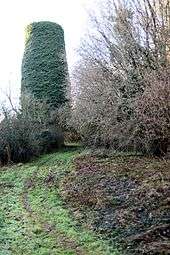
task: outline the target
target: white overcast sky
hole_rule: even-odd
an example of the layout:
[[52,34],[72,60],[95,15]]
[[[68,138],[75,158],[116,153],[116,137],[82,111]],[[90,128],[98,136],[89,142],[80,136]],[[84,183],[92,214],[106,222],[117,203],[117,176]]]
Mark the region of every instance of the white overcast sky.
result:
[[86,30],[87,22],[87,16],[86,7],[92,4],[96,0],[0,0],[0,48],[0,104],[4,97],[2,91],[8,91],[10,86],[14,98],[19,96],[21,62],[24,49],[24,30],[27,24],[36,21],[46,20],[55,22],[60,24],[63,26],[65,33],[66,49],[69,66],[69,70],[74,63],[76,58],[75,50],[78,46],[81,38]]

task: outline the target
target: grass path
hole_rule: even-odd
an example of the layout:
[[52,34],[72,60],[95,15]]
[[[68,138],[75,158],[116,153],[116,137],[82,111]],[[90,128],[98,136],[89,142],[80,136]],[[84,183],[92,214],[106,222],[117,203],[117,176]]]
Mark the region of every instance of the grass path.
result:
[[116,255],[120,253],[114,250],[105,242],[101,238],[96,236],[90,231],[85,229],[72,218],[68,209],[60,196],[60,191],[59,184],[63,177],[70,171],[74,171],[74,167],[72,161],[73,157],[79,154],[79,150],[71,150],[56,153],[44,156],[35,162],[19,166],[15,166],[8,168],[2,168],[0,172],[0,255],[71,255],[75,254],[80,255]]

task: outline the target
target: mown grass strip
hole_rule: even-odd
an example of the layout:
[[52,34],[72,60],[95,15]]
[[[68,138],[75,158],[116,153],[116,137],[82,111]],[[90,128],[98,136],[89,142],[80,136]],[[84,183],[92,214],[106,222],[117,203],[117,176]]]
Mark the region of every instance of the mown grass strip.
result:
[[[70,171],[74,169],[72,159],[80,153],[80,149],[68,151],[67,150],[53,154],[44,156],[34,162],[20,166],[15,166],[1,171],[0,176],[0,255],[53,255],[94,254],[98,255],[102,254],[115,255],[119,253],[110,247],[101,239],[93,234],[93,232],[83,229],[72,217],[62,201],[57,183]],[[51,183],[49,179],[50,175],[56,180]]]

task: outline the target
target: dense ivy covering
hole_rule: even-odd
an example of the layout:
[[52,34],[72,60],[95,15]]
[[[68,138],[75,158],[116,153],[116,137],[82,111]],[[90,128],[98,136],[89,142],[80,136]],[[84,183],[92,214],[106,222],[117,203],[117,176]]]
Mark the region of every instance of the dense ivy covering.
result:
[[44,22],[35,22],[27,26],[26,33],[26,37],[25,50],[22,63],[22,93],[29,93],[38,99],[46,100],[49,104],[51,108],[57,108],[67,101],[66,98],[66,90],[68,79],[68,71],[66,58],[64,36],[64,32],[61,26],[55,23],[43,21]]

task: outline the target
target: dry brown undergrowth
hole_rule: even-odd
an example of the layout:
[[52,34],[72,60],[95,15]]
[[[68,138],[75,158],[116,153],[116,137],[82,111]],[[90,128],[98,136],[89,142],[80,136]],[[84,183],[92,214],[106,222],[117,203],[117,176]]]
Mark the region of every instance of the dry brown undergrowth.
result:
[[76,167],[76,171],[67,176],[62,184],[63,195],[67,203],[71,204],[75,216],[85,224],[101,233],[112,241],[117,240],[127,248],[127,253],[132,254],[170,254],[170,160],[163,160],[151,158],[129,156],[123,157],[116,157],[104,158],[93,156],[84,156],[75,160]]

